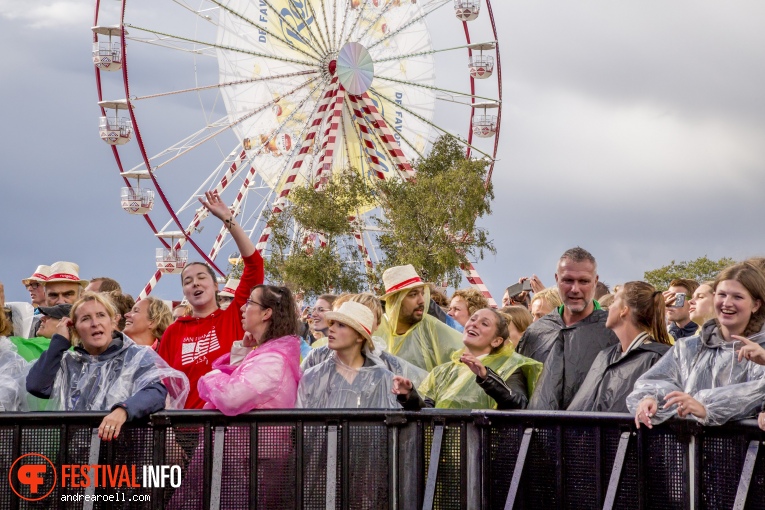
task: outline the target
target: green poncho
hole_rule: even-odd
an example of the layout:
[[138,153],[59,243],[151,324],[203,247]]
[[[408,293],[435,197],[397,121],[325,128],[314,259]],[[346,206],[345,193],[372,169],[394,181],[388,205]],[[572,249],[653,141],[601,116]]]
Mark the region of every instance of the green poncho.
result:
[[[467,365],[459,361],[465,348],[452,354],[452,361],[438,366],[429,375],[418,388],[418,392],[422,398],[429,398],[435,401],[435,408],[468,409],[497,409],[497,404],[476,382],[476,376]],[[524,372],[529,398],[533,391],[537,380],[542,370],[542,364],[534,360],[516,353],[512,344],[508,343],[495,353],[487,355],[480,360],[486,367],[490,368],[500,377],[505,380],[519,368]]]

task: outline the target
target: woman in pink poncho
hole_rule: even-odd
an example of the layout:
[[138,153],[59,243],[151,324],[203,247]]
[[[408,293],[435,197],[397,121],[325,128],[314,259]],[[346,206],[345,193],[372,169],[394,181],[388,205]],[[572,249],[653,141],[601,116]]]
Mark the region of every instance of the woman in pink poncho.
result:
[[[220,357],[212,363],[213,370],[199,379],[198,386],[199,395],[206,403],[203,409],[216,409],[227,415],[231,416],[259,409],[282,409],[294,407],[300,376],[300,347],[298,335],[298,315],[294,298],[286,287],[259,285],[252,289],[249,298],[241,308],[245,339],[233,343],[231,353]],[[231,427],[227,432],[223,471],[225,475],[223,488],[228,502],[247,508],[249,500],[250,436],[248,427]],[[280,507],[283,495],[269,486],[269,473],[282,471],[294,453],[291,434],[285,433],[275,446],[276,437],[271,437],[267,455],[261,454],[258,459],[258,507]],[[181,485],[170,501],[169,508],[203,508],[203,444],[201,440]],[[235,446],[229,451],[228,444]]]

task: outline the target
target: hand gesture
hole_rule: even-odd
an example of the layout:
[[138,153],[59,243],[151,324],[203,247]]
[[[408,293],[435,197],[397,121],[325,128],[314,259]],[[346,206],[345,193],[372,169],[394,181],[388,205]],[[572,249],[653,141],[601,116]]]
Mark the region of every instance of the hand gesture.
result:
[[645,397],[639,402],[635,417],[636,426],[639,430],[641,423],[645,424],[650,430],[652,427],[651,418],[655,415],[658,409],[657,401],[652,397]]
[[679,417],[684,418],[689,415],[693,415],[702,420],[706,418],[706,410],[703,405],[688,394],[678,391],[673,391],[666,395],[665,399],[664,409],[667,409],[674,405],[677,405],[677,413]]
[[485,367],[478,358],[471,353],[466,351],[460,356],[460,361],[466,365],[475,374],[482,380],[487,377],[487,371]]
[[59,320],[56,329],[56,333],[62,336],[67,339],[70,339],[70,328],[73,327],[73,321],[68,317],[64,317]]
[[765,349],[757,343],[742,336],[732,335],[732,338],[743,343],[743,347],[739,350],[738,357],[738,361],[741,362],[744,358],[760,365],[765,365]]
[[393,378],[392,394],[401,395],[405,396],[409,394],[413,388],[413,385],[411,381],[405,377],[396,375]]
[[663,296],[665,301],[665,307],[673,307],[676,301],[676,293],[667,290],[662,293]]
[[118,437],[122,426],[127,421],[127,413],[124,408],[118,407],[103,419],[99,427],[98,432],[99,438],[104,441],[109,441]]
[[535,294],[545,289],[546,288],[537,275],[533,274],[531,278],[530,277],[530,282],[532,289],[532,290]]
[[228,206],[223,201],[220,197],[217,191],[209,191],[205,192],[206,201],[200,197],[198,199],[207,210],[214,216],[223,221],[229,220],[233,217],[232,213]]

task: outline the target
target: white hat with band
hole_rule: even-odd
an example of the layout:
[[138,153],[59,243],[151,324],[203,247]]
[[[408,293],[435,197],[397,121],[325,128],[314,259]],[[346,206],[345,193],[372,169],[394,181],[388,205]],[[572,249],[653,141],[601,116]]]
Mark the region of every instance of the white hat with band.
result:
[[54,263],[51,267],[50,275],[49,275],[45,283],[62,282],[77,283],[84,288],[89,284],[88,280],[82,280],[79,276],[79,267],[77,264],[70,262],[60,261]]
[[23,285],[27,285],[31,282],[35,281],[36,282],[42,283],[46,282],[49,276],[51,271],[51,267],[47,265],[39,265],[33,274],[29,277],[22,280]]
[[384,300],[391,295],[400,291],[420,287],[426,285],[417,273],[413,265],[409,264],[407,265],[391,267],[384,272],[382,277],[385,288],[385,294],[379,299]]
[[228,297],[233,298],[241,280],[237,279],[231,278],[226,283],[223,289],[219,292],[219,296]]
[[375,319],[373,312],[366,306],[360,303],[350,301],[342,303],[339,309],[324,314],[324,319],[327,321],[339,322],[348,326],[355,330],[371,343],[372,329]]

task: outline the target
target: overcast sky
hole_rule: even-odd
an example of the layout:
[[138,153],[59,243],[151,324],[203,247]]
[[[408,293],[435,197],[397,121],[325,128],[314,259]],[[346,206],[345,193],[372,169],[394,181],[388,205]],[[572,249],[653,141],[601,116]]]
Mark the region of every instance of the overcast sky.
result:
[[[492,216],[482,221],[494,240],[498,252],[476,265],[496,298],[501,298],[502,289],[522,275],[536,274],[552,285],[556,260],[565,249],[580,244],[598,258],[600,278],[610,284],[641,278],[644,272],[669,263],[701,256],[742,258],[765,254],[761,234],[765,161],[765,3],[754,1],[533,2],[504,0],[494,3],[501,47],[504,103],[499,159],[494,172],[495,199]],[[0,273],[8,301],[28,299],[20,280],[32,273],[37,264],[63,260],[79,262],[83,278],[106,275],[117,278],[129,293],[137,295],[152,273],[155,242],[144,223],[119,209],[119,180],[110,150],[98,137],[96,95],[90,51],[93,6],[90,1],[36,1],[32,4],[0,0],[0,92],[4,110],[0,127],[0,167],[2,171],[2,253]],[[161,298],[180,298],[180,286],[175,279],[162,288]],[[437,32],[440,39],[452,37],[449,32]],[[448,30],[440,23],[433,30]]]

